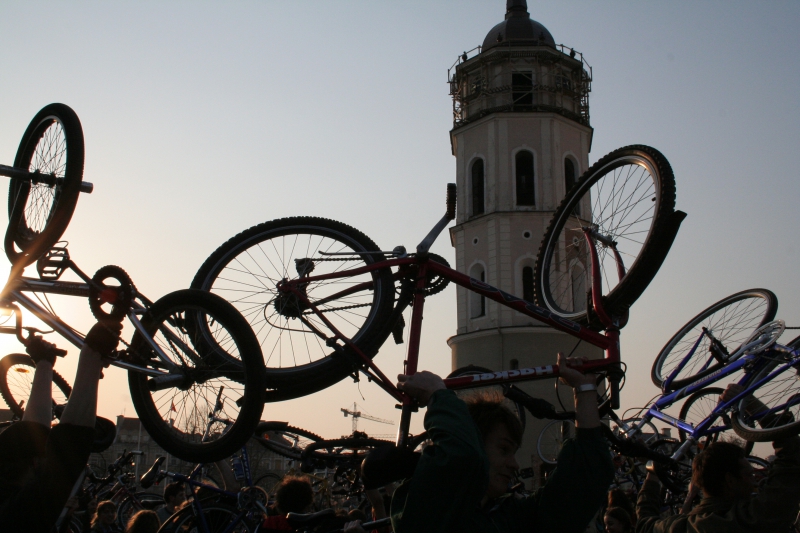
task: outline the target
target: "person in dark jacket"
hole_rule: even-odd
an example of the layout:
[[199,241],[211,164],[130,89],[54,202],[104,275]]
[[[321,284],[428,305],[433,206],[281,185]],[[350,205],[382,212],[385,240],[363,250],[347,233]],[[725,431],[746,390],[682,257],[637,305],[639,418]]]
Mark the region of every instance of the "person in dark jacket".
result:
[[[692,484],[702,490],[703,498],[697,506],[679,515],[664,518],[660,517],[660,481],[654,473],[649,473],[640,491],[637,503],[637,533],[780,533],[788,531],[797,514],[800,503],[800,438],[795,435],[772,443],[777,455],[765,479],[754,494],[756,486],[753,468],[745,458],[744,449],[732,443],[719,441],[712,444],[696,457],[692,465]],[[746,408],[749,413],[765,412],[766,407],[752,396]],[[720,397],[724,400],[737,396],[744,388],[732,383]],[[764,417],[764,425],[770,422]]]
[[4,531],[17,531],[49,533],[56,522],[86,464],[94,438],[98,388],[104,366],[103,357],[111,354],[118,344],[121,323],[96,323],[88,334],[80,354],[74,387],[61,416],[60,423],[51,429],[53,409],[52,392],[53,368],[59,349],[38,337],[32,338],[27,347],[36,368],[30,394],[21,420],[0,434],[0,528]]
[[515,415],[490,414],[486,407],[471,408],[445,387],[441,378],[429,372],[399,376],[398,387],[427,408],[425,427],[433,444],[426,447],[410,479],[405,480],[395,492],[391,504],[392,524],[396,533],[547,532],[582,533],[603,502],[614,473],[608,446],[602,435],[596,399],[595,376],[582,374],[570,367],[583,361],[558,355],[561,380],[575,389],[577,436],[563,447],[555,470],[544,487],[532,495],[525,497],[509,494],[508,490],[518,465],[515,456],[521,440],[521,429]]

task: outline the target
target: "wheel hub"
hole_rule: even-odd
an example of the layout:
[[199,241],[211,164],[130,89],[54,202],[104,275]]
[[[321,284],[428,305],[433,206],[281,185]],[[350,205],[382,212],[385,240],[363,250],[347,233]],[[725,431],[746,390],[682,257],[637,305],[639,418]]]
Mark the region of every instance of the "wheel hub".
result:
[[280,294],[274,299],[273,304],[277,312],[282,316],[290,318],[298,318],[308,308],[295,293],[284,292]]

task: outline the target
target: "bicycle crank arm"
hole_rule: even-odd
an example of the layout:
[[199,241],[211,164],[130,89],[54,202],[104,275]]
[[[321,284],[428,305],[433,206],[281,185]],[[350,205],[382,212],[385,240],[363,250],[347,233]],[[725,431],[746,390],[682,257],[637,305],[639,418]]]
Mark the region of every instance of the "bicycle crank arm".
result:
[[[0,165],[0,175],[31,182],[32,183],[43,183],[52,187],[63,182],[63,178],[58,178],[54,175],[50,174],[44,174],[37,172],[32,173],[22,169],[5,165]],[[93,183],[81,181],[80,192],[91,194],[93,191]]]

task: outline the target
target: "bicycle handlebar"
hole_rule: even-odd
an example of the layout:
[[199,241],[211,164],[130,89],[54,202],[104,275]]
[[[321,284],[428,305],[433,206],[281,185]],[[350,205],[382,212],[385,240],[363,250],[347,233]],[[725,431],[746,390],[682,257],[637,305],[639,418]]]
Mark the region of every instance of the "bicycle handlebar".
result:
[[[0,174],[13,179],[17,179],[27,181],[34,183],[43,183],[47,185],[54,186],[64,179],[59,178],[52,174],[45,174],[38,172],[32,173],[22,169],[5,165],[0,165]],[[80,192],[90,194],[93,192],[93,183],[82,181],[80,187]]]
[[504,387],[504,393],[505,397],[515,402],[522,404],[535,418],[542,419],[565,420],[574,420],[575,416],[575,412],[569,411],[559,413],[555,409],[555,407],[544,399],[532,397],[517,387],[512,385]]

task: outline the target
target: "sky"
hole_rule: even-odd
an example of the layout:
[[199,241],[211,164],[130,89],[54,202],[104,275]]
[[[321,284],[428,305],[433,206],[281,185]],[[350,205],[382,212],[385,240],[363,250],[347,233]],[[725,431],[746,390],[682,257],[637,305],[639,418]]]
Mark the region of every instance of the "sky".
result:
[[[451,106],[446,72],[462,52],[477,46],[506,12],[503,0],[372,1],[94,2],[5,1],[0,3],[0,163],[11,164],[23,131],[37,110],[54,101],[69,104],[82,120],[86,147],[85,180],[95,183],[95,193],[81,197],[66,236],[72,258],[89,274],[110,263],[124,267],[140,291],[152,299],[188,286],[204,259],[228,238],[262,221],[304,214],[335,219],[359,228],[384,249],[415,246],[443,213],[445,184],[455,181],[455,159],[450,153]],[[674,331],[705,307],[731,293],[756,286],[771,289],[779,298],[778,318],[800,327],[800,294],[796,271],[800,252],[794,213],[800,194],[796,156],[800,131],[798,1],[558,1],[529,2],[531,17],[547,27],[557,42],[581,51],[593,70],[590,110],[594,134],[590,163],[619,146],[637,143],[657,147],[671,162],[677,181],[677,208],[689,214],[661,271],[631,311],[630,322],[622,333],[622,356],[628,367],[624,407],[640,406],[658,392],[648,377],[653,359]],[[357,402],[362,410],[380,418],[398,420],[393,400],[373,385],[347,381],[306,398],[265,406],[263,420],[283,420],[331,438],[351,432],[350,421],[338,411]],[[427,302],[420,368],[443,374],[450,372],[450,352],[445,340],[456,332],[455,293],[452,287]],[[134,416],[124,370],[111,368],[101,383],[99,414]],[[85,331],[93,321],[86,301],[56,296],[51,300],[65,321]],[[377,357],[380,367],[391,375],[402,370],[403,347],[389,343]],[[78,355],[73,348],[56,369],[72,382]],[[445,234],[431,249],[454,263],[454,253]],[[392,426],[362,420],[359,427],[373,434],[392,434]],[[0,339],[2,353],[23,351],[15,339],[5,336]]]

